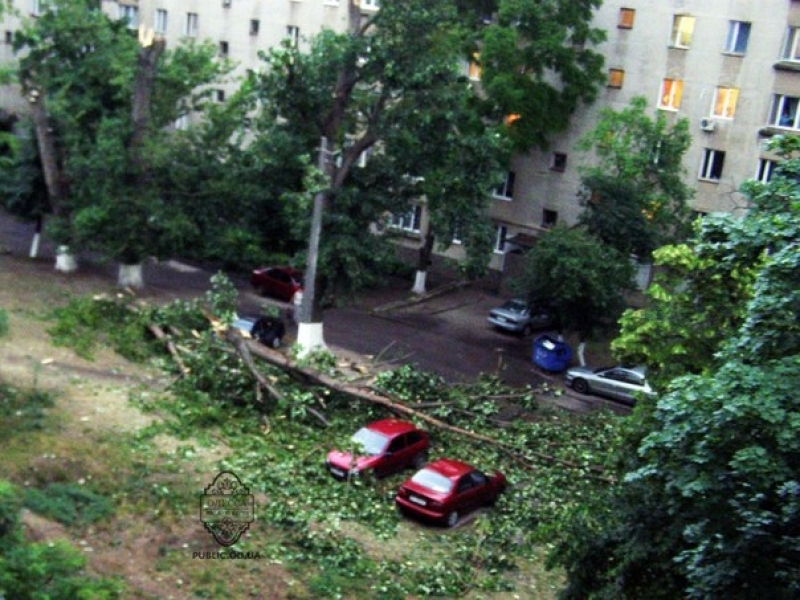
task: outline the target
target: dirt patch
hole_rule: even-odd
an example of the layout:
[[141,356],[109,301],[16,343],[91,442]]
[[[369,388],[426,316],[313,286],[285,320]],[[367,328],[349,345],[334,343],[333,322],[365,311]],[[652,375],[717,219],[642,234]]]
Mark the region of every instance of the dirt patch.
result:
[[[21,387],[34,387],[56,393],[56,403],[48,418],[55,425],[48,431],[30,434],[31,448],[19,443],[11,459],[0,468],[0,477],[10,478],[22,485],[44,485],[55,481],[82,482],[101,475],[112,480],[119,466],[113,463],[124,449],[119,445],[158,419],[156,415],[144,414],[129,401],[132,394],[165,392],[171,381],[156,369],[128,362],[110,350],[98,349],[92,361],[81,358],[68,349],[51,344],[46,314],[77,296],[118,293],[111,279],[94,269],[66,276],[53,272],[52,263],[0,254],[0,305],[9,315],[9,333],[0,339],[0,381]],[[115,517],[84,529],[65,527],[27,510],[22,516],[25,534],[34,541],[66,539],[85,553],[90,571],[103,576],[120,576],[126,581],[128,598],[165,598],[182,599],[229,596],[278,599],[287,597],[292,577],[282,567],[263,557],[259,560],[225,560],[199,557],[218,556],[221,549],[201,524],[194,503],[213,477],[219,460],[225,455],[226,447],[203,448],[198,444],[189,457],[177,450],[192,443],[161,434],[153,443],[153,456],[170,464],[169,482],[192,499],[191,508],[178,516],[153,503],[150,495],[126,495]],[[162,296],[151,290],[145,297],[150,302],[170,301],[175,293]],[[122,468],[120,478],[131,477]],[[120,481],[121,485],[131,487],[131,481]]]

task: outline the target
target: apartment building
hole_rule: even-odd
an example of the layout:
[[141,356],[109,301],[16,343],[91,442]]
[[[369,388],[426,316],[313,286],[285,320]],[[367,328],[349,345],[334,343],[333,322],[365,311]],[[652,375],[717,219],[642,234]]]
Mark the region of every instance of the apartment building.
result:
[[[535,150],[513,158],[505,183],[493,195],[489,216],[498,233],[491,267],[502,272],[508,253],[531,244],[541,232],[557,223],[573,224],[582,210],[578,202],[579,166],[590,158],[575,151],[576,141],[594,126],[600,107],[624,108],[633,96],[646,96],[653,111],[661,111],[671,119],[687,118],[694,138],[685,159],[686,179],[696,192],[691,206],[697,213],[742,211],[743,200],[737,191],[744,179],[770,177],[774,158],[764,151],[764,142],[771,134],[800,132],[800,0],[605,0],[595,17],[595,25],[607,31],[607,41],[598,48],[606,58],[608,81],[594,105],[581,108],[575,115],[570,132],[555,139],[547,151]],[[257,54],[288,39],[301,47],[321,28],[344,29],[347,25],[349,0],[103,0],[102,6],[109,14],[127,18],[134,29],[141,24],[164,36],[169,43],[185,37],[212,41],[237,67],[228,83],[222,84],[216,94],[221,102],[236,86],[236,76],[261,65]],[[397,215],[393,224],[408,233],[411,246],[426,218],[421,207],[407,215]],[[3,23],[5,44],[0,49],[0,62],[11,61],[10,43],[20,20],[10,15]],[[25,110],[16,89],[0,89],[0,105],[8,110]],[[47,0],[15,0],[15,8],[23,14],[34,16],[46,9]],[[359,0],[361,13],[379,10],[378,0]],[[457,259],[464,252],[456,240],[443,254]],[[480,74],[465,64],[465,75],[475,78]]]

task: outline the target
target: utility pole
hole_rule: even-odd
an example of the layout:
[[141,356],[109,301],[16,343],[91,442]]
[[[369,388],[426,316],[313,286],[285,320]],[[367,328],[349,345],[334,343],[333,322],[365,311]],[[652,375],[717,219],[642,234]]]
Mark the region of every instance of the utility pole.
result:
[[[302,299],[298,314],[298,330],[297,343],[300,347],[300,355],[304,356],[313,351],[327,348],[324,341],[322,315],[315,312],[315,302],[318,258],[323,216],[326,208],[328,196],[328,189],[323,189],[316,193],[314,199],[306,267],[304,278],[304,286]],[[318,161],[318,167],[325,176],[326,184],[330,179],[330,154],[327,147],[328,143],[327,137],[321,137]]]

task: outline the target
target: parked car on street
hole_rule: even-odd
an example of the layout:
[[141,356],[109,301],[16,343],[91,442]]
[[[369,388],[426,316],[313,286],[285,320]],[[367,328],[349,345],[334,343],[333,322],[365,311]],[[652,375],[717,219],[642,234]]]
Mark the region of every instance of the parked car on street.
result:
[[409,467],[420,468],[428,461],[429,438],[427,433],[419,429],[412,423],[396,419],[390,418],[371,423],[358,430],[351,438],[354,451],[348,451],[335,449],[328,453],[326,461],[326,469],[337,479],[341,480],[368,473],[377,477],[382,477]]
[[264,316],[260,317],[239,316],[233,321],[233,326],[264,345],[273,348],[278,348],[282,345],[282,341],[286,330],[285,325],[281,319],[277,318]]
[[287,302],[292,302],[295,294],[303,289],[303,274],[301,271],[289,266],[274,266],[272,267],[263,267],[254,270],[251,275],[251,284],[258,294],[264,296],[269,296]]
[[497,328],[507,331],[524,335],[529,335],[533,330],[547,327],[554,323],[551,314],[543,308],[522,299],[511,299],[500,306],[490,311],[488,321]]
[[566,383],[572,387],[576,392],[584,394],[595,394],[609,397],[629,403],[634,403],[638,395],[652,396],[656,395],[647,382],[645,368],[640,366],[632,367],[615,366],[602,368],[576,367],[571,368],[566,371]]
[[506,477],[498,470],[488,475],[466,463],[451,459],[443,458],[429,464],[420,470],[400,487],[395,499],[397,507],[402,513],[441,523],[449,527],[455,526],[463,515],[481,507],[493,504],[506,486]]

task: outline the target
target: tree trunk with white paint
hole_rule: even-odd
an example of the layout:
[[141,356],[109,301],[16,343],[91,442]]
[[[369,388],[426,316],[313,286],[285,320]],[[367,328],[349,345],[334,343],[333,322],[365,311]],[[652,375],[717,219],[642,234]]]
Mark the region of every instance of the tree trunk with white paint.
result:
[[144,288],[143,270],[142,262],[137,264],[120,264],[118,274],[118,285],[121,287],[127,287],[135,289],[140,289]]
[[586,366],[585,356],[585,352],[586,342],[582,340],[578,343],[577,354],[580,366]]
[[426,285],[427,271],[421,270],[417,270],[415,276],[415,281],[411,291],[415,294],[422,295],[426,293]]
[[324,339],[323,322],[302,322],[298,324],[297,343],[299,347],[298,357],[303,358],[314,352],[323,351],[328,351]]
[[71,273],[77,270],[77,261],[75,257],[71,252],[68,246],[63,245],[58,247],[56,254],[56,259],[55,270],[64,273]]

